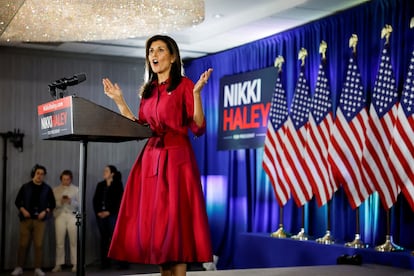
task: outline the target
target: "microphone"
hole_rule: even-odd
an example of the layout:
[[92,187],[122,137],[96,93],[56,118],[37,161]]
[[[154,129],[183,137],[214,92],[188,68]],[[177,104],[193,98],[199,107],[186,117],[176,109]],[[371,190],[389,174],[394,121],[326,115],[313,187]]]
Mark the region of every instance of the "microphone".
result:
[[54,89],[53,90],[56,88],[63,90],[65,90],[67,86],[71,86],[76,85],[86,80],[86,74],[84,73],[79,73],[70,78],[62,78],[53,82],[50,84],[49,85],[50,89]]

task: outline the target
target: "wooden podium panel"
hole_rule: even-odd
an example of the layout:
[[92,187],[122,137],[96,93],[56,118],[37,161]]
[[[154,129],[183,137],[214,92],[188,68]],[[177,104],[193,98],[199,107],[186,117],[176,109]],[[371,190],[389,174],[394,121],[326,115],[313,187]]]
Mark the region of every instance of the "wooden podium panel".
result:
[[86,190],[87,158],[87,146],[89,142],[121,142],[133,140],[140,140],[152,136],[152,131],[147,127],[141,125],[113,111],[82,98],[74,96],[70,96],[53,101],[38,106],[38,112],[39,134],[41,139],[48,140],[75,141],[80,141],[80,147],[79,192],[80,202],[79,209],[76,214],[77,222],[77,268],[76,275],[81,276],[85,275],[85,237],[86,230],[84,218],[85,218],[85,204],[86,200],[84,191]]
[[41,139],[48,140],[82,141],[99,142],[120,142],[132,140],[140,140],[152,136],[152,131],[147,127],[141,125],[109,109],[82,98],[74,96],[70,96],[53,101],[38,106],[38,110],[39,134]]

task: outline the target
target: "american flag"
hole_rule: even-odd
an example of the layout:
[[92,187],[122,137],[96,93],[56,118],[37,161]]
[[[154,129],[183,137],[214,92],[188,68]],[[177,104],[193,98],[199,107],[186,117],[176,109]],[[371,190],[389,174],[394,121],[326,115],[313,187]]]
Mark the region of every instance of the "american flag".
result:
[[412,209],[414,210],[414,185],[413,181],[414,173],[414,50],[413,50],[407,77],[405,82],[399,107],[398,108],[397,120],[393,135],[389,157],[390,159],[389,163],[394,177],[397,183],[400,187],[404,195],[408,201]]
[[285,125],[287,120],[288,114],[286,95],[286,93],[283,87],[279,72],[276,82],[274,92],[272,98],[270,111],[268,121],[268,127],[265,140],[264,147],[263,167],[271,182],[279,205],[284,206],[290,197],[290,189],[285,180],[282,165],[282,161],[284,158],[284,153],[282,149],[283,141],[285,134]]
[[305,170],[315,196],[319,207],[320,207],[327,203],[332,197],[337,188],[335,184],[330,178],[330,173],[328,161],[328,148],[330,141],[330,136],[333,120],[331,94],[329,83],[324,65],[324,61],[322,61],[319,68],[315,92],[310,109],[309,120],[307,131],[307,137],[305,155]]
[[382,203],[385,209],[389,209],[395,202],[400,191],[392,173],[391,173],[388,155],[391,144],[393,131],[396,122],[398,102],[398,95],[396,83],[390,59],[389,49],[386,45],[383,49],[380,60],[380,64],[375,83],[370,107],[368,125],[366,135],[365,146],[363,150],[362,166],[364,175],[363,180],[366,186],[374,187],[379,194]]
[[352,54],[349,60],[346,72],[346,78],[344,83],[342,89],[331,134],[331,142],[329,148],[328,159],[333,177],[338,186],[342,184],[351,206],[355,210],[373,191],[368,187],[364,186],[362,180],[362,173],[361,162],[363,149],[365,142],[365,134],[367,126],[368,116],[366,105],[366,94],[363,87],[360,72],[355,54]]
[[296,85],[293,101],[286,126],[286,132],[284,142],[284,150],[285,158],[283,164],[284,167],[286,180],[290,187],[294,199],[297,206],[302,206],[312,198],[312,189],[305,172],[304,165],[304,157],[307,134],[307,130],[306,130],[311,102],[309,86],[303,72],[303,66]]

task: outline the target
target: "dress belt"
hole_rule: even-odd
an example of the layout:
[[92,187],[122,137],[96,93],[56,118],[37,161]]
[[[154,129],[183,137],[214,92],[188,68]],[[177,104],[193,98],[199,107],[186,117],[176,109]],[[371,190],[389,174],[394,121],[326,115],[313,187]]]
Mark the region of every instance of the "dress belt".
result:
[[189,141],[188,135],[180,133],[174,132],[167,132],[167,133],[155,135],[156,136],[151,137],[151,141],[150,145],[156,148],[170,149],[171,148],[181,147],[186,144],[190,142]]

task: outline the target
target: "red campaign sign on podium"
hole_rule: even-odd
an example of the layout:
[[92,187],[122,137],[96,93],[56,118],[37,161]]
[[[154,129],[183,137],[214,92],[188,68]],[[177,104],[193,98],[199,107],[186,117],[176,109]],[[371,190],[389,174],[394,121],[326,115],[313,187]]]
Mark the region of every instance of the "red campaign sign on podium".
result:
[[219,125],[218,136],[218,150],[227,150],[251,148],[255,148],[263,146],[267,128],[267,123],[268,115],[270,110],[271,100],[276,79],[277,72],[275,67],[270,67],[264,69],[231,76],[226,76],[220,79]]
[[62,135],[69,134],[73,132],[72,114],[72,96],[67,97],[63,98],[52,101],[38,106],[38,116],[40,136],[41,139],[46,139],[58,135]]

